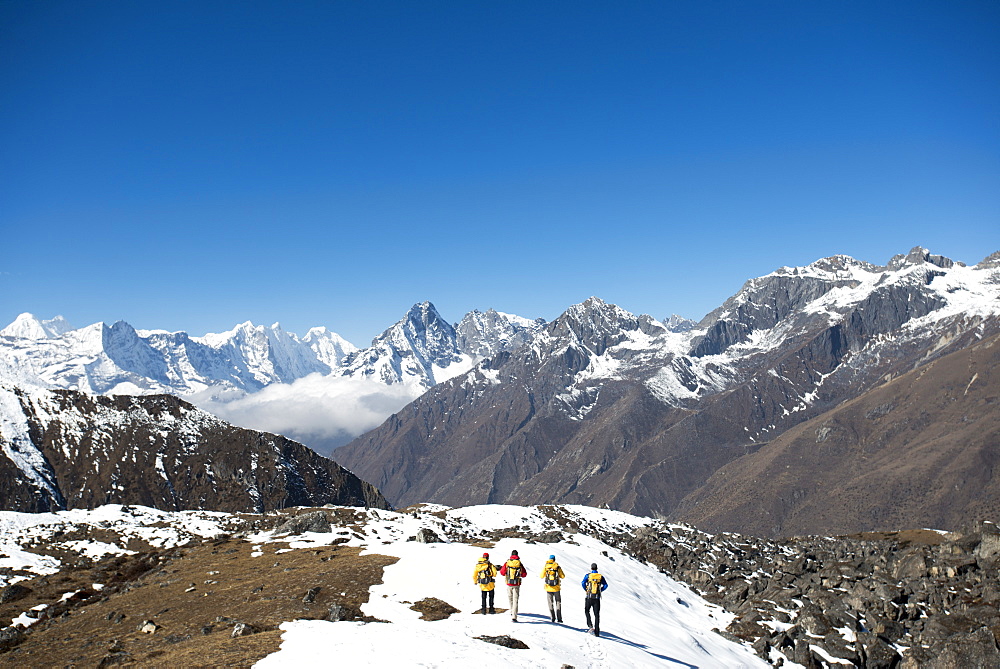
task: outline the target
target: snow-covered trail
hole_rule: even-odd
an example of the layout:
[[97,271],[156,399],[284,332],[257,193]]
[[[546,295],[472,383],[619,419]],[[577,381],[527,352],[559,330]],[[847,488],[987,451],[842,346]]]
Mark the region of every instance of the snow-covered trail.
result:
[[[369,542],[366,552],[397,556],[399,561],[385,569],[383,584],[374,586],[362,612],[390,623],[299,621],[284,624],[282,649],[254,665],[261,668],[328,666],[333,658],[354,667],[562,667],[608,667],[748,668],[769,666],[744,646],[736,645],[713,632],[712,628],[724,628],[731,616],[658,571],[589,536],[578,534],[556,544],[527,543],[518,539],[501,539],[489,550],[460,543],[421,543],[396,539],[390,526],[377,527],[378,522],[367,525],[367,537],[380,536],[383,542]],[[480,594],[472,579],[473,566],[484,551],[499,565],[516,549],[529,572],[522,587],[517,624],[507,614],[479,615]],[[610,583],[602,601],[601,638],[586,634],[582,580],[594,561]],[[563,624],[551,624],[539,570],[552,553],[568,575],[563,582]],[[440,599],[461,610],[444,621],[423,621],[410,605],[429,596]],[[498,510],[515,508],[486,506],[452,510],[448,519],[459,516],[480,527],[488,527]],[[525,643],[529,649],[511,649],[480,641],[474,637],[508,635]],[[508,609],[506,585],[497,583],[496,607]]]

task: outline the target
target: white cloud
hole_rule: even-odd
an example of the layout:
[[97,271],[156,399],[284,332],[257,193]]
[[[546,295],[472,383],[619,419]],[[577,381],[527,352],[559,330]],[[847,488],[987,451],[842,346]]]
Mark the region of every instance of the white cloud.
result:
[[328,451],[377,426],[418,396],[421,390],[401,385],[387,385],[368,380],[328,376],[314,373],[289,384],[272,384],[258,392],[230,400],[189,398],[201,408],[231,423],[247,428],[282,434],[321,451]]

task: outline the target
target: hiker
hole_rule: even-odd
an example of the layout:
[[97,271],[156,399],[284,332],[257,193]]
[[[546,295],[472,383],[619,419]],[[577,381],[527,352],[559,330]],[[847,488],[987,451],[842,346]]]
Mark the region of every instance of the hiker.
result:
[[[592,631],[595,636],[600,636],[600,614],[601,594],[608,586],[607,580],[598,572],[596,563],[591,563],[591,572],[584,577],[581,584],[585,592],[585,612],[588,631]],[[594,613],[593,624],[591,624],[591,609]]]
[[544,584],[551,622],[563,623],[561,612],[561,579],[566,577],[563,570],[555,560],[555,555],[550,555],[548,560],[542,570],[540,577],[544,579]]
[[497,567],[490,562],[488,553],[484,553],[478,561],[474,569],[474,582],[479,585],[481,592],[481,614],[487,614],[487,608],[489,614],[495,614],[494,599],[495,577],[497,573]]
[[516,623],[517,619],[519,595],[519,591],[522,577],[527,576],[527,570],[520,561],[517,550],[512,550],[510,557],[501,568],[499,573],[504,576],[507,585],[508,596],[512,621]]

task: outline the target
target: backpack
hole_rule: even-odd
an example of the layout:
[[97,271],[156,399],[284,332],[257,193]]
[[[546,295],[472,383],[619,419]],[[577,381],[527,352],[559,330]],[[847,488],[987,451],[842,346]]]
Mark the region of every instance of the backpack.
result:
[[548,586],[559,586],[560,582],[558,575],[558,566],[554,564],[546,568],[544,583]]
[[511,560],[506,563],[506,584],[509,586],[516,586],[521,584],[521,562],[518,560]]
[[488,562],[487,562],[480,566],[478,582],[480,584],[488,584],[494,581],[493,577],[491,574],[491,567],[492,565]]
[[594,572],[588,575],[588,578],[586,590],[586,594],[588,598],[600,598],[602,590],[601,586],[603,578],[599,573]]

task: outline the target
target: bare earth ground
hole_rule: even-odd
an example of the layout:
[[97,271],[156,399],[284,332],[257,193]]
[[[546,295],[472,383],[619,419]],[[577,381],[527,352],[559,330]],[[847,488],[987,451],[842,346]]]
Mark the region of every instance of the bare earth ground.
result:
[[[297,619],[326,619],[334,603],[343,608],[342,619],[365,620],[359,608],[367,600],[371,586],[382,582],[383,568],[397,559],[378,555],[359,556],[360,549],[341,546],[329,546],[278,552],[288,547],[281,543],[263,544],[263,556],[251,557],[253,544],[238,539],[218,539],[171,549],[108,559],[83,568],[66,569],[54,575],[20,582],[33,591],[21,600],[0,604],[0,620],[7,621],[38,604],[48,604],[52,617],[34,624],[25,643],[0,655],[0,667],[197,666],[248,666],[280,648],[280,622]],[[250,624],[257,633],[233,638],[232,632],[239,622]],[[61,595],[83,590],[77,597],[58,605]],[[319,588],[312,603],[302,601],[309,589]],[[156,624],[154,633],[139,631],[146,620]],[[106,585],[103,590],[93,591],[94,582]]]

